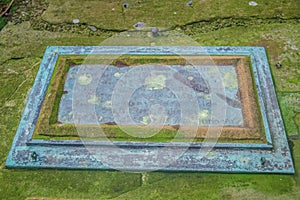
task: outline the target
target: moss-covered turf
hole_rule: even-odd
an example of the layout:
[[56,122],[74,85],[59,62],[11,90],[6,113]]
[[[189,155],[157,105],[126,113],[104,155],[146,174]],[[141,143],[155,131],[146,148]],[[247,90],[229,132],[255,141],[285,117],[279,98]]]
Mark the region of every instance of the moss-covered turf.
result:
[[143,22],[150,26],[169,28],[178,25],[182,25],[196,21],[227,18],[246,18],[255,17],[263,19],[270,18],[294,18],[298,16],[300,8],[300,4],[295,1],[284,2],[280,0],[275,0],[271,2],[258,2],[259,6],[253,7],[249,6],[247,1],[237,1],[225,0],[221,1],[209,0],[194,1],[191,7],[185,5],[187,1],[183,0],[171,1],[149,0],[127,0],[129,7],[126,9],[123,8],[123,1],[117,1],[105,0],[100,2],[95,0],[89,1],[87,4],[85,0],[71,0],[64,2],[57,0],[52,0],[42,19],[53,24],[62,23],[72,23],[72,19],[79,19],[81,23],[85,23],[93,25],[100,28],[116,30],[124,30],[131,29],[138,22]]
[[[9,23],[0,33],[0,148],[0,199],[24,199],[28,197],[42,197],[80,199],[226,199],[300,199],[300,138],[291,139],[294,145],[293,154],[296,171],[296,175],[252,174],[187,173],[167,173],[163,172],[135,173],[108,171],[51,170],[47,169],[33,170],[17,170],[5,169],[4,164],[15,134],[25,103],[27,94],[33,83],[44,51],[47,45],[98,45],[107,38],[107,34],[94,34],[90,31],[78,31],[60,32],[55,29],[51,32],[43,29],[45,22],[48,27],[61,25],[66,26],[74,17],[89,25],[110,29],[126,29],[139,21],[143,21],[151,26],[171,27],[179,23],[183,28],[177,27],[178,32],[185,33],[202,45],[254,45],[266,47],[273,76],[288,134],[293,134],[300,122],[300,112],[296,102],[290,101],[292,95],[299,96],[300,92],[300,67],[299,62],[300,56],[300,25],[294,22],[300,18],[300,2],[296,0],[284,1],[280,0],[270,1],[257,1],[258,6],[254,7],[249,6],[247,1],[193,1],[195,5],[191,7],[185,7],[185,1],[146,1],[142,0],[141,11],[134,1],[128,1],[133,9],[128,8],[122,16],[121,1],[78,1],[72,0],[60,1],[48,1],[49,5],[42,17],[45,21],[38,27],[35,22],[38,18],[16,25]],[[118,5],[115,7],[116,15],[106,14],[112,11],[109,3]],[[233,18],[241,20],[240,24],[229,23],[227,18]],[[278,69],[274,66],[278,62],[282,63],[284,68]],[[199,21],[206,20],[206,26],[202,29]],[[249,22],[253,20],[254,24],[241,22]],[[193,24],[184,26],[187,22]],[[35,24],[34,29],[30,24]],[[222,20],[227,23],[221,24]]]
[[0,29],[1,31],[3,27],[7,24],[7,20],[2,17],[0,17]]
[[292,93],[289,92],[285,93],[279,93],[278,96],[281,109],[287,133],[291,136],[298,136],[300,131],[300,123],[299,118],[300,112],[299,114],[300,108],[300,94],[298,93]]

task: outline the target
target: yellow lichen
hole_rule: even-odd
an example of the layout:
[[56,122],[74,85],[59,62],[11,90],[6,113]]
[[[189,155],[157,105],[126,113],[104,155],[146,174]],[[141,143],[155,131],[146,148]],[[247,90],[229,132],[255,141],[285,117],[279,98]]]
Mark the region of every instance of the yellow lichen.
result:
[[96,95],[93,95],[88,99],[88,103],[91,104],[95,105],[99,105],[100,101],[100,100]]
[[145,79],[145,84],[148,89],[153,90],[163,89],[166,85],[166,78],[165,76],[160,74],[161,75],[152,74]]
[[90,74],[83,74],[79,76],[78,79],[78,83],[81,85],[87,85],[91,83],[92,81],[92,75]]

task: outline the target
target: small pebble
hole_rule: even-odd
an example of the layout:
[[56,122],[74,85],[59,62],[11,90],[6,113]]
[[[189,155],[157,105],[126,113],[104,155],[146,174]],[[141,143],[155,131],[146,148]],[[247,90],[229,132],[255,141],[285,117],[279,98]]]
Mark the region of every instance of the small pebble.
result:
[[18,19],[15,19],[14,22],[14,24],[17,24],[22,22]]
[[283,67],[282,64],[278,63],[274,66],[278,69],[281,68]]
[[254,1],[250,1],[249,4],[251,6],[257,6],[258,4]]
[[123,6],[124,8],[128,8],[129,6],[129,4],[128,3],[124,3]]
[[151,30],[152,34],[153,37],[157,37],[158,35],[159,29],[157,27],[153,27]]
[[97,30],[98,29],[94,26],[88,26],[88,27],[91,31],[96,32]]
[[191,0],[185,4],[187,5],[185,6],[192,6],[192,2],[193,4],[192,0]]
[[143,22],[138,22],[134,25],[134,29],[135,28],[139,30],[142,29],[145,25],[145,23]]
[[190,76],[189,75],[188,80],[190,80],[190,81],[194,79],[194,77]]
[[78,24],[80,22],[79,19],[73,19],[73,23],[76,24]]

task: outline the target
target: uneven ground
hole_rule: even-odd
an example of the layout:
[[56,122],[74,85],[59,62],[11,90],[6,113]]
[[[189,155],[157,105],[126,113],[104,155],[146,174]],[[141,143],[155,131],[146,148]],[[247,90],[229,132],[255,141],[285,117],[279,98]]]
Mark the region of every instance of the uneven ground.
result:
[[[258,5],[254,7],[248,5],[248,1],[241,0],[233,1],[225,0],[219,1],[207,0],[193,1],[193,7],[185,6],[186,1],[182,0],[175,1],[143,0],[126,1],[130,4],[127,9],[122,9],[123,1],[89,1],[79,0],[51,1],[34,0],[30,1],[17,1],[8,18],[12,20],[0,33],[0,83],[1,87],[0,98],[0,199],[24,199],[28,197],[44,197],[76,199],[242,199],[300,199],[300,139],[296,136],[299,132],[300,122],[300,35],[300,2],[296,0],[284,1],[280,0],[268,1],[257,1]],[[199,173],[166,173],[162,172],[142,173],[133,173],[106,171],[48,170],[9,170],[4,168],[4,164],[19,122],[28,92],[33,83],[44,51],[47,45],[97,45],[107,38],[123,30],[131,29],[136,22],[144,22],[150,26],[155,26],[173,29],[189,36],[202,45],[256,45],[266,47],[277,92],[287,132],[294,145],[293,152],[296,169],[296,175],[225,174]],[[283,66],[280,70],[274,66],[279,61]],[[80,19],[80,24],[73,24],[72,19]]]

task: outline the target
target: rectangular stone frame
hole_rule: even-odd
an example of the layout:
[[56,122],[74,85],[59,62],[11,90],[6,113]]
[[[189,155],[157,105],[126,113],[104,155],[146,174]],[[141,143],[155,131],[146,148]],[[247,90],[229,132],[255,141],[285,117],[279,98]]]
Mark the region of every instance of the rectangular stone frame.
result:
[[[234,65],[236,69],[238,81],[240,86],[240,94],[242,101],[242,106],[244,121],[244,126],[238,126],[234,127],[230,126],[223,126],[220,135],[218,135],[218,139],[238,139],[242,141],[239,142],[245,143],[243,140],[247,140],[246,143],[250,140],[253,140],[252,143],[262,143],[264,142],[259,140],[261,139],[265,140],[265,134],[259,131],[263,128],[259,121],[260,117],[260,113],[255,111],[260,107],[256,104],[256,100],[253,88],[248,86],[253,86],[252,80],[252,76],[250,66],[246,65],[246,57],[244,56],[184,56],[188,61],[193,63],[193,65]],[[43,132],[44,130],[38,131],[44,136],[49,136],[48,133],[51,133],[56,130],[51,130],[50,119],[50,114],[46,114],[48,111],[53,109],[53,98],[56,98],[57,92],[53,92],[51,89],[51,93],[47,92],[45,97],[41,108],[40,115],[37,121],[35,131],[39,130],[39,126],[42,124],[48,126],[47,132]],[[62,73],[66,64],[67,57],[60,57],[60,61],[58,61],[55,72],[52,76],[58,76],[54,79],[62,79]],[[216,137],[207,135],[206,134],[209,127],[213,131],[214,127],[199,126],[196,136],[192,133],[193,137],[198,139],[210,137]],[[59,86],[60,82],[56,83],[52,83],[51,88],[57,88],[53,90],[56,90]],[[164,128],[173,130],[177,128],[172,126],[164,126]],[[65,127],[59,123],[59,131]],[[97,128],[97,125],[89,125],[90,127]],[[80,59],[79,55],[74,58]],[[246,132],[248,135],[244,135]]]
[[[194,148],[188,148],[182,156],[174,163],[167,166],[159,170],[176,171],[198,171],[221,172],[272,173],[294,173],[293,163],[288,144],[281,115],[276,96],[265,50],[263,47],[233,47],[227,46],[211,47],[189,46],[167,46],[153,47],[131,46],[52,46],[47,48],[35,81],[27,101],[19,126],[6,162],[6,167],[13,168],[61,168],[84,169],[109,169],[111,168],[93,157],[111,151],[115,145],[134,151],[141,153],[151,148],[163,147],[167,146],[179,148],[184,147],[191,146]],[[55,141],[33,140],[32,137],[37,119],[56,63],[59,55],[90,55],[94,54],[109,55],[120,55],[124,53],[136,55],[169,55],[173,54],[182,55],[250,56],[261,113],[266,135],[267,144],[221,143],[212,144],[208,143],[189,144],[185,143],[135,142],[105,142],[94,141],[86,142],[70,140],[66,141]],[[208,158],[202,157],[199,153],[199,148],[206,148],[212,145],[214,146],[211,152],[214,156]],[[154,170],[155,168],[133,165],[124,167],[124,170]],[[93,153],[88,151],[86,146],[101,146],[103,151]],[[38,155],[35,160],[33,153]],[[118,166],[122,166],[121,162]]]

